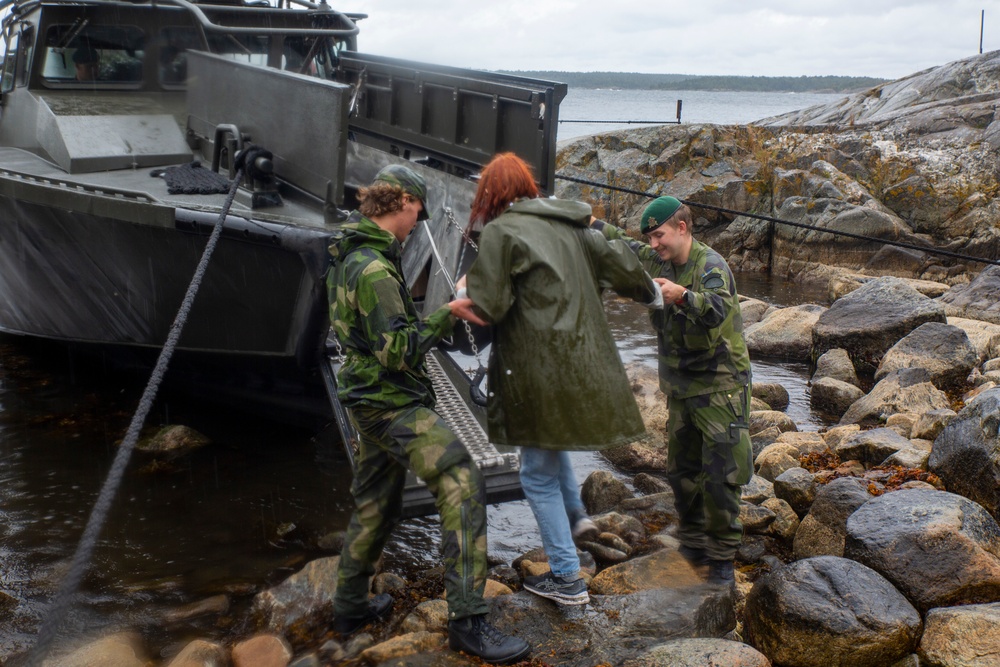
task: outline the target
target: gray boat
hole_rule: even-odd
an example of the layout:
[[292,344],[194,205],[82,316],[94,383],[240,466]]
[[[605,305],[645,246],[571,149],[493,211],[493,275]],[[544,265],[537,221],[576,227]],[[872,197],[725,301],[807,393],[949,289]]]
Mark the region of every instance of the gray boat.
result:
[[[303,1],[190,2],[186,0],[6,0],[2,28],[6,45],[0,90],[0,331],[100,352],[130,365],[151,366],[166,337],[210,233],[221,213],[239,152],[258,148],[257,168],[242,180],[173,361],[168,379],[188,392],[249,407],[336,417],[346,444],[353,436],[334,393],[336,356],[330,343],[325,282],[330,237],[355,203],[355,192],[388,163],[403,162],[422,173],[429,185],[429,225],[418,228],[403,250],[407,283],[424,308],[435,308],[451,297],[450,278],[474,257],[462,239],[477,170],[497,151],[514,151],[533,165],[543,191],[553,190],[557,112],[566,85],[498,74],[425,65],[358,52],[358,23],[366,17]],[[447,416],[486,469],[498,470],[490,500],[517,496],[515,454],[498,452],[482,433],[483,410],[468,398],[468,379],[450,353],[435,351],[430,362]],[[406,510],[413,515],[429,511],[414,494]]]

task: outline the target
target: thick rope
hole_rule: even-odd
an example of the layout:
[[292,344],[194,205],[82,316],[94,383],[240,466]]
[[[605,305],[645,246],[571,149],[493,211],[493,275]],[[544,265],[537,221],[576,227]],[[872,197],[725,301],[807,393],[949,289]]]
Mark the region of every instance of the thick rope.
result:
[[[1000,265],[1000,260],[996,260],[976,257],[928,246],[924,246],[898,241],[889,240],[850,232],[826,229],[818,226],[799,223],[759,214],[738,211],[712,205],[685,200],[678,200],[688,206],[756,219],[773,223],[845,237],[915,250],[962,260],[994,265]],[[655,198],[661,195],[587,180],[559,174],[555,174],[557,179],[573,182],[609,190],[651,198]]]
[[182,332],[212,255],[221,235],[225,220],[244,172],[240,168],[232,182],[227,198],[169,332],[122,443],[101,489],[71,563],[69,570],[52,603],[27,663],[28,667],[38,667],[42,663],[71,607],[80,584],[86,572],[98,539],[145,421],[152,406]]

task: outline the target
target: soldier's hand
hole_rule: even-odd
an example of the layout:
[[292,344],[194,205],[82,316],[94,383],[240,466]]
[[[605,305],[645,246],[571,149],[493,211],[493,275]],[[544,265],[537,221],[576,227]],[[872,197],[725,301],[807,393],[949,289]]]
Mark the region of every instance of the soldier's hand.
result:
[[459,318],[481,326],[488,326],[488,323],[476,314],[473,309],[474,303],[470,298],[459,298],[448,303],[452,315]]
[[687,289],[667,279],[661,278],[654,278],[654,280],[659,286],[665,302],[668,304],[677,302],[684,294]]

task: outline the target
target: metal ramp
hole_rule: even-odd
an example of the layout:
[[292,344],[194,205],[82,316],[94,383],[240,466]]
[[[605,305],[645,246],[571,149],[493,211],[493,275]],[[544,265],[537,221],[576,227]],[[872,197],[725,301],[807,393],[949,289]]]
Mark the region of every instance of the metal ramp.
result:
[[[426,356],[427,371],[432,381],[437,398],[435,410],[449,425],[464,445],[483,474],[485,482],[487,503],[491,504],[519,500],[524,497],[519,480],[519,458],[515,449],[491,444],[485,430],[485,410],[468,399],[467,376],[451,357],[439,350],[434,350]],[[332,345],[328,344],[326,357],[322,367],[324,382],[345,448],[352,465],[358,442],[358,435],[349,418],[348,411],[337,399],[336,373],[339,369],[339,360]],[[430,515],[437,513],[434,499],[424,483],[410,473],[404,489],[402,514],[404,518]]]

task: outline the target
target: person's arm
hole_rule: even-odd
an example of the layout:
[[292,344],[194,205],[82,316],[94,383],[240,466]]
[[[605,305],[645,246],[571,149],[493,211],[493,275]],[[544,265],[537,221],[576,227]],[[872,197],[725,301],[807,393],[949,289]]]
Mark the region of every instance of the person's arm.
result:
[[591,223],[591,228],[598,230],[607,240],[618,240],[626,244],[629,249],[638,256],[641,262],[645,265],[650,262],[654,262],[659,261],[659,256],[649,245],[626,235],[621,229],[605,221],[594,218]]
[[477,312],[489,323],[499,323],[514,304],[515,297],[512,277],[517,270],[517,258],[519,254],[514,240],[497,224],[491,223],[484,227],[479,243],[479,252],[476,259],[466,275],[466,286],[468,297],[474,301]]
[[621,296],[628,298],[652,308],[663,308],[663,300],[659,286],[655,284],[643,268],[638,257],[622,239],[608,240],[596,230],[585,231],[586,246],[591,258],[601,289],[612,289]]
[[422,362],[424,355],[444,337],[452,332],[454,322],[451,304],[444,304],[423,320],[409,321],[404,303],[404,288],[386,269],[374,268],[370,264],[360,274],[356,289],[356,297],[361,325],[371,351],[378,361],[389,370],[408,370],[418,367]]
[[667,307],[673,306],[676,311],[692,322],[699,325],[707,334],[706,347],[715,346],[721,335],[720,327],[729,314],[730,306],[734,292],[731,273],[723,267],[706,267],[698,290],[690,290],[668,280],[660,278],[655,280],[660,286]]

